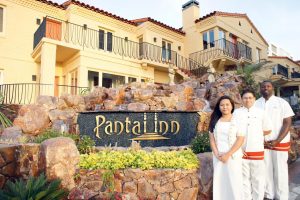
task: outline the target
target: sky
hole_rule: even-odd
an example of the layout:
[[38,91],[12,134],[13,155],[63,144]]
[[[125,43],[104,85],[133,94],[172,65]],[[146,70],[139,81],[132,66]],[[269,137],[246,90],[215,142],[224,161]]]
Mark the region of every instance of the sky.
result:
[[[200,5],[200,17],[214,11],[219,11],[241,13],[246,13],[251,20],[255,25],[266,40],[275,44],[291,54],[294,60],[300,60],[300,0],[198,0]],[[182,27],[181,6],[189,0],[80,0],[83,2],[120,16],[129,20],[146,17],[150,17],[176,28]],[[67,0],[52,0],[55,2],[62,3]]]

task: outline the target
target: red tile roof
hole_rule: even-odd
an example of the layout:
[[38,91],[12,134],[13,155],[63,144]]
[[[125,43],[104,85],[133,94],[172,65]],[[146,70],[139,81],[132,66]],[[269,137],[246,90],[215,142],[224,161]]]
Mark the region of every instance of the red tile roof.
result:
[[143,18],[132,20],[131,21],[138,24],[143,23],[148,21],[153,23],[157,25],[170,30],[182,35],[185,35],[185,31],[184,33],[182,30],[174,28],[163,23],[149,17],[145,17],[147,18]]
[[35,0],[49,5],[51,5],[57,7],[61,9],[67,9],[68,6],[72,4],[85,8],[90,10],[104,15],[115,19],[134,26],[138,26],[140,22],[141,23],[144,22],[149,21],[167,29],[168,29],[182,35],[186,35],[185,34],[182,30],[174,28],[163,23],[153,19],[149,17],[140,19],[133,20],[129,20],[113,14],[111,13],[95,7],[81,2],[76,0],[69,0],[60,5],[49,0]]
[[53,2],[49,0],[36,0],[36,1],[50,5],[61,9],[65,9],[64,8],[63,6],[58,4],[58,3]]
[[213,11],[215,12],[212,12],[196,20],[195,19],[195,23],[197,23],[210,17],[214,16],[218,16],[231,17],[244,18],[252,25],[255,30],[259,35],[264,42],[268,45],[267,41],[266,41],[262,35],[258,30],[250,19],[247,15],[248,14],[238,13],[233,13],[217,11]]
[[300,67],[300,65],[299,61],[295,61],[288,57],[284,56],[268,56],[268,58],[281,59],[286,59],[292,62]]
[[69,0],[65,2],[61,5],[64,6],[66,8],[70,5],[72,4],[77,5],[79,6],[90,10],[104,15],[118,20],[131,25],[138,26],[133,22],[131,21],[121,17],[113,14],[109,12],[103,10],[89,5],[76,0]]

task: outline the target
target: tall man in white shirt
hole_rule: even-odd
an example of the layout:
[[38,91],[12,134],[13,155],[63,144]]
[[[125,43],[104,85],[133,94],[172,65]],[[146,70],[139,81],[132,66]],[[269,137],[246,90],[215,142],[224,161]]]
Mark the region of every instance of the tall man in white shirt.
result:
[[289,104],[283,99],[279,97],[274,96],[273,93],[274,88],[270,81],[265,81],[261,83],[260,90],[262,97],[256,101],[256,106],[263,109],[267,112],[271,119],[272,123],[272,131],[270,135],[265,136],[265,152],[266,176],[266,183],[265,198],[269,199],[273,199],[288,200],[289,189],[288,186],[288,168],[287,164],[288,156],[288,151],[290,147],[290,134],[289,132],[292,121],[291,117],[295,115],[291,108]]
[[239,122],[240,128],[244,133],[246,139],[242,148],[244,152],[243,161],[243,174],[244,200],[264,200],[265,183],[265,179],[264,148],[264,135],[270,134],[272,127],[271,122],[265,111],[261,109],[254,106],[255,100],[255,95],[254,91],[250,90],[244,90],[241,95],[244,106],[234,111],[234,116]]

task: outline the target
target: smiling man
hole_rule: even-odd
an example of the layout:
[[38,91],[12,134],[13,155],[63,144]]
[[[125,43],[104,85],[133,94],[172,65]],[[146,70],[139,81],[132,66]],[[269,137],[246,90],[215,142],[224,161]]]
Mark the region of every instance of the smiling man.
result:
[[245,133],[245,140],[244,144],[242,148],[244,152],[243,160],[242,164],[243,178],[244,196],[244,200],[263,200],[264,196],[265,182],[265,175],[264,152],[264,135],[270,134],[272,127],[271,122],[265,111],[261,109],[254,106],[255,100],[255,95],[254,91],[246,89],[241,94],[242,98],[243,106],[234,112],[234,116],[238,119],[241,130]]
[[292,120],[291,117],[294,116],[294,113],[287,101],[279,97],[274,96],[273,93],[274,87],[270,81],[263,81],[260,86],[260,90],[262,97],[256,101],[256,106],[266,111],[272,122],[272,131],[270,135],[265,136],[265,153],[266,175],[266,184],[265,197],[268,199],[273,199],[288,200],[289,189],[288,186],[288,167],[287,163],[288,157],[288,151],[290,147],[290,134],[289,132]]

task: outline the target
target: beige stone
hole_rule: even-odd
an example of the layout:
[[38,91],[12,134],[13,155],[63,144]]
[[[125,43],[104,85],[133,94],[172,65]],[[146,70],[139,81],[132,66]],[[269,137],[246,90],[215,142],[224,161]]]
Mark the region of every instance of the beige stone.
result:
[[75,112],[73,109],[64,110],[60,110],[57,109],[49,111],[49,117],[51,121],[60,120],[66,120],[74,118],[76,113]]
[[188,176],[185,177],[179,180],[174,182],[174,184],[175,188],[181,190],[185,188],[190,188],[192,185],[191,178]]
[[125,182],[123,186],[123,193],[137,193],[137,184],[135,182],[131,181],[129,182]]
[[178,197],[178,200],[196,200],[197,198],[198,188],[189,188],[184,190],[183,190]]
[[38,134],[45,129],[49,127],[50,123],[50,119],[49,119],[47,111],[44,107],[36,105],[23,105],[19,111],[19,113],[18,117],[14,120],[14,125],[19,127],[22,129],[23,133],[26,133],[32,135],[36,135]]
[[46,140],[41,144],[41,164],[45,166],[45,171],[47,178],[51,180],[59,178],[63,181],[61,183],[64,188],[71,190],[75,185],[73,178],[74,174],[75,174],[75,170],[79,161],[79,153],[76,146],[74,141],[72,139],[63,137],[57,137],[59,138],[54,138]]
[[48,110],[56,109],[57,107],[57,98],[52,96],[48,96],[42,95],[40,97],[39,95],[36,101],[36,104],[42,106]]
[[150,183],[149,184],[145,178],[142,178],[138,180],[138,191],[137,193],[140,198],[149,199],[156,199],[157,193],[153,188],[153,187]]
[[128,105],[128,110],[133,111],[145,111],[149,110],[149,106],[147,104],[141,103],[131,103],[129,104]]

